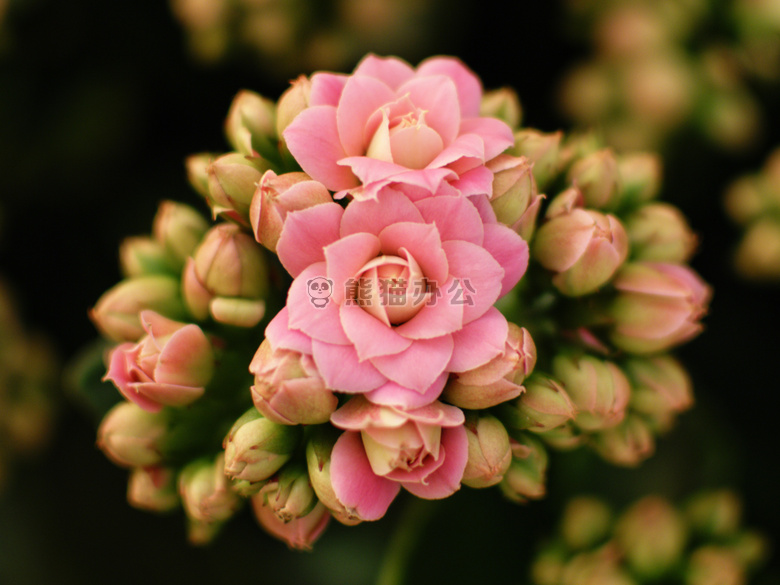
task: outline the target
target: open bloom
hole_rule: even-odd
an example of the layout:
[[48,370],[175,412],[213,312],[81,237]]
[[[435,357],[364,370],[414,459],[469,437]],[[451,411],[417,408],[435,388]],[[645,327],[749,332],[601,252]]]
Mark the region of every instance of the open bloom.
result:
[[459,489],[468,457],[468,440],[464,426],[464,415],[458,408],[438,402],[417,409],[407,410],[374,404],[359,396],[352,399],[332,415],[331,420],[334,425],[347,430],[337,441],[333,448],[330,473],[335,495],[351,515],[367,521],[381,518],[402,487],[418,497],[429,499],[446,498]]
[[402,60],[368,55],[351,75],[319,73],[312,76],[308,107],[298,114],[283,134],[289,149],[306,173],[342,197],[348,193],[357,198],[373,198],[384,185],[403,183],[429,194],[459,192],[464,195],[491,194],[493,173],[483,164],[513,144],[512,131],[503,121],[479,116],[482,88],[479,79],[457,59],[442,57],[427,59],[416,70]]
[[163,406],[184,406],[199,398],[203,393],[213,374],[214,368],[214,357],[211,344],[201,329],[196,324],[186,324],[168,319],[152,311],[141,311],[140,320],[146,334],[137,344],[125,343],[119,345],[111,352],[109,369],[104,379],[111,380],[126,398],[148,411],[157,411]]
[[[354,201],[345,209],[332,202],[289,213],[277,248],[282,265],[295,277],[289,291],[286,308],[278,314],[269,330],[283,329],[276,320],[303,337],[293,349],[311,355],[327,388],[343,393],[368,393],[373,402],[412,408],[433,402],[440,394],[449,372],[463,372],[484,364],[504,351],[508,328],[506,320],[492,304],[515,285],[527,267],[528,251],[526,243],[510,229],[497,223],[485,196],[480,211],[469,198],[451,195],[413,201],[395,189],[386,189],[374,200]],[[278,340],[271,340],[275,347],[283,347]]]

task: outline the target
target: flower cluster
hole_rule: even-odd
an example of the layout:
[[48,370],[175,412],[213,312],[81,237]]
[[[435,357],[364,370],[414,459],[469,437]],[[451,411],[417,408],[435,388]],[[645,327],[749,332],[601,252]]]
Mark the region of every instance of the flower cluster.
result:
[[[710,290],[686,265],[696,241],[677,208],[653,201],[660,185],[658,162],[647,154],[618,157],[587,139],[569,139],[520,128],[521,105],[510,89],[485,93],[477,76],[457,59],[436,56],[414,67],[398,59],[367,56],[350,75],[322,73],[296,80],[276,104],[247,90],[237,94],[225,125],[231,153],[194,155],[186,161],[190,182],[212,209],[213,226],[188,206],[165,201],[155,219],[152,236],[127,239],[120,254],[125,279],[101,297],[90,315],[102,332],[116,343],[106,355],[107,376],[125,399],[105,415],[97,443],[115,463],[131,469],[129,500],[136,506],[161,511],[183,504],[193,542],[207,542],[247,498],[262,528],[296,548],[310,547],[332,517],[346,525],[381,518],[402,489],[423,500],[449,497],[464,485],[476,488],[495,486],[516,502],[544,495],[548,448],[572,448],[586,443],[615,464],[635,464],[652,452],[654,438],[691,404],[691,385],[685,370],[667,351],[699,333]],[[546,204],[539,188],[559,190]]]
[[637,501],[617,516],[606,503],[594,497],[580,496],[569,501],[564,511],[557,534],[537,555],[532,567],[531,580],[534,585],[636,585],[659,582],[687,585],[703,585],[713,583],[736,585],[748,582],[748,577],[766,559],[768,547],[764,536],[741,526],[741,502],[733,492],[726,490],[700,492],[678,507],[660,496],[647,496]]
[[780,279],[780,149],[775,149],[768,157],[763,167],[759,172],[738,178],[728,188],[725,202],[727,210],[732,219],[743,227],[744,233],[735,253],[735,265],[740,274],[749,279],[758,280],[776,281]]

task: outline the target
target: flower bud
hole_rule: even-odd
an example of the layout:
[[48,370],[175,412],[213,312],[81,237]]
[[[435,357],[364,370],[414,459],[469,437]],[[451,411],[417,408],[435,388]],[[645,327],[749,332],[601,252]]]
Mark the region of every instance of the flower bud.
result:
[[115,341],[135,341],[145,334],[140,319],[140,311],[148,309],[174,319],[180,319],[186,317],[186,310],[182,302],[179,279],[160,274],[142,276],[123,280],[103,294],[89,314],[90,317],[103,335]]
[[715,491],[700,493],[693,497],[685,507],[685,514],[694,532],[710,538],[727,538],[733,536],[737,533],[741,522],[742,510],[741,502],[735,493],[729,490],[724,489]]
[[582,496],[573,498],[567,503],[561,522],[561,534],[569,549],[578,550],[593,548],[608,537],[612,526],[612,513],[609,507],[602,501],[593,497]]
[[652,203],[642,207],[626,219],[626,229],[631,246],[632,255],[633,259],[678,264],[686,263],[692,256],[697,244],[697,239],[690,228],[683,214],[675,207],[666,203]]
[[749,570],[753,570],[761,566],[769,556],[771,547],[767,537],[760,533],[750,530],[744,530],[731,540],[729,544],[731,549],[740,563]]
[[735,258],[735,266],[739,273],[746,278],[754,280],[766,280],[775,281],[780,279],[780,223],[773,216],[756,220],[747,230],[736,251]]
[[564,294],[570,296],[579,296],[592,293],[609,281],[628,256],[628,238],[623,227],[617,218],[611,215],[604,215],[595,211],[576,208],[567,213],[562,213],[549,220],[538,229],[533,243],[532,253],[542,266],[557,273],[553,276],[552,283]]
[[163,458],[163,446],[169,426],[169,417],[165,411],[155,413],[144,410],[135,404],[123,401],[112,408],[104,417],[97,431],[97,446],[116,464],[123,467],[143,467],[159,464]]
[[494,174],[492,189],[491,204],[498,220],[518,232],[528,232],[529,226],[534,225],[539,209],[540,197],[537,192],[535,179],[532,172],[533,164],[525,157],[518,157],[502,154],[488,162],[487,166]]
[[194,521],[208,524],[221,523],[230,518],[239,508],[241,504],[241,499],[232,489],[230,483],[223,472],[224,466],[224,454],[220,453],[215,459],[201,459],[193,462],[184,467],[179,476],[178,486],[184,509],[188,517]]
[[706,312],[711,292],[706,283],[689,267],[663,263],[638,262],[625,265],[614,278],[613,284],[618,294],[611,307],[610,312],[614,320],[614,326],[611,337],[616,346],[631,353],[642,354],[665,350],[694,338],[702,329],[700,319]]
[[252,157],[237,153],[228,153],[211,162],[208,168],[208,180],[209,192],[207,200],[215,217],[219,215],[245,226],[249,226],[248,217],[250,205],[258,183],[267,167],[263,160],[257,157]]
[[721,585],[746,585],[747,579],[744,569],[734,552],[722,546],[712,545],[707,545],[694,550],[690,557],[685,575],[685,585],[710,585],[714,583]]
[[574,422],[580,428],[587,431],[599,430],[615,426],[624,418],[631,393],[631,389],[627,378],[615,364],[603,361],[589,355],[577,356],[564,354],[556,356],[553,361],[553,374],[563,385],[577,410],[577,414]]
[[690,408],[693,404],[692,383],[686,371],[680,363],[668,354],[644,358],[632,358],[624,364],[625,371],[631,381],[631,409],[640,414],[659,432],[665,432],[670,428],[676,415]]
[[238,419],[229,432],[224,442],[225,456],[225,466],[224,471],[231,479],[256,483],[269,478],[279,470],[291,457],[301,438],[301,432],[299,427],[277,424],[264,417],[253,407]]
[[179,506],[179,499],[176,487],[175,474],[171,469],[158,466],[137,467],[131,471],[128,486],[127,498],[130,505],[136,508],[154,512],[167,512]]
[[278,137],[282,137],[283,132],[298,114],[309,106],[309,99],[311,91],[311,80],[307,77],[302,75],[291,82],[291,87],[286,90],[281,96],[278,102],[276,121],[276,129]]
[[512,454],[512,459],[509,467],[499,485],[504,496],[517,503],[524,503],[530,499],[542,499],[546,493],[546,477],[548,461],[548,454],[543,444],[537,439],[527,434],[522,434],[510,439],[510,447]]
[[616,524],[615,535],[629,565],[635,572],[649,580],[654,580],[664,575],[679,562],[688,538],[686,525],[676,510],[665,500],[656,496],[648,496],[635,503],[623,514]]
[[739,224],[747,224],[767,211],[770,205],[769,189],[760,176],[743,176],[732,182],[726,190],[725,199],[726,210],[732,219]]
[[531,568],[531,581],[533,585],[560,585],[560,580],[566,561],[568,554],[561,546],[549,546],[537,555],[533,561]]
[[228,141],[234,149],[247,156],[251,156],[258,152],[262,154],[272,145],[276,143],[276,106],[274,102],[254,92],[247,90],[241,90],[234,98],[229,110],[225,123],[225,131]]
[[195,191],[207,200],[209,196],[208,175],[208,170],[211,163],[215,156],[209,153],[200,153],[202,154],[190,155],[185,160],[185,165],[188,181]]
[[[200,321],[211,315],[217,322],[244,327],[254,327],[263,317],[265,306],[262,297],[266,294],[267,286],[266,265],[262,250],[249,235],[241,231],[240,226],[225,223],[215,226],[207,234],[193,257],[188,260],[183,277],[184,298],[190,311]],[[218,301],[215,309],[215,301],[221,298],[247,300],[238,307],[226,306]]]
[[603,149],[592,153],[577,161],[569,171],[568,178],[573,185],[580,190],[584,198],[586,207],[609,210],[614,209],[618,206],[619,184],[619,175],[616,157],[610,149]]
[[512,454],[509,436],[503,424],[496,418],[488,414],[480,415],[473,413],[468,413],[466,419],[465,425],[468,441],[468,458],[462,481],[465,485],[475,488],[483,488],[492,486],[500,482],[512,462]]
[[174,260],[177,271],[181,270],[185,261],[194,251],[208,229],[208,223],[202,215],[190,206],[172,201],[163,201],[159,207],[153,223],[153,233],[155,240],[161,244],[165,250]]
[[509,87],[505,87],[499,89],[486,92],[482,98],[480,109],[480,115],[484,117],[490,117],[497,118],[505,122],[508,126],[514,130],[519,128],[522,118],[522,106],[516,91]]
[[655,198],[660,190],[662,179],[662,164],[658,154],[647,152],[638,152],[629,154],[621,154],[617,159],[619,182],[621,189],[619,197],[621,204],[639,205]]
[[544,190],[559,173],[561,168],[560,151],[563,133],[559,131],[554,133],[545,133],[532,129],[524,129],[515,133],[515,146],[510,152],[514,155],[527,157],[533,164],[533,175],[539,189]]
[[325,385],[311,356],[290,350],[282,349],[273,349],[269,340],[265,339],[258,349],[250,365],[250,371],[255,377],[255,383],[252,387],[252,397],[256,407],[267,419],[282,424],[320,424],[328,421],[331,414],[338,406],[338,399]]
[[286,523],[304,516],[313,510],[318,501],[312,488],[306,468],[297,463],[293,463],[283,467],[278,474],[261,488],[257,496],[263,498],[264,505],[270,508],[281,521]]
[[519,396],[524,389],[522,383],[534,368],[536,361],[536,348],[529,331],[509,322],[508,334],[504,352],[487,363],[472,370],[453,375],[445,388],[443,395],[447,401],[461,408],[472,409],[482,409],[491,407]]
[[295,172],[278,175],[273,170],[268,170],[262,176],[252,198],[249,214],[250,222],[257,241],[270,250],[274,252],[288,212],[306,209],[315,205],[332,201],[330,193],[321,183],[314,181],[305,173]]
[[277,517],[272,508],[264,504],[263,496],[259,494],[252,498],[252,505],[255,516],[261,527],[272,536],[285,542],[290,548],[300,550],[311,550],[313,544],[325,530],[330,519],[330,514],[327,508],[321,503],[317,503],[313,510],[304,516],[285,523]]
[[654,437],[647,423],[637,416],[628,414],[621,423],[614,427],[599,432],[593,435],[593,446],[600,456],[611,463],[629,467],[636,466],[650,456],[654,451],[655,446]]
[[619,566],[619,553],[614,546],[608,545],[597,550],[579,553],[570,560],[564,568],[561,574],[561,583],[568,585],[635,585],[635,581]]
[[161,244],[150,237],[129,237],[122,241],[119,251],[120,268],[124,278],[131,278],[157,274],[170,275],[177,275],[179,268]]
[[503,420],[512,428],[539,433],[543,433],[561,426],[576,416],[576,408],[562,386],[557,380],[542,374],[535,373],[526,382],[526,392],[512,402],[501,406],[500,412]]

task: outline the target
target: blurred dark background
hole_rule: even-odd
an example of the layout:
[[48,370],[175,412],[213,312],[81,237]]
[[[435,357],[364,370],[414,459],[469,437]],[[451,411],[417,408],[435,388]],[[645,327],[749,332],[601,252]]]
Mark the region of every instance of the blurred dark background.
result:
[[[30,328],[47,333],[64,361],[97,336],[86,311],[119,277],[116,247],[125,236],[147,233],[158,201],[168,198],[206,208],[187,184],[182,159],[195,152],[227,150],[221,126],[233,95],[245,87],[276,99],[287,83],[264,74],[263,64],[237,60],[217,66],[202,66],[186,53],[184,34],[164,1],[132,2],[29,0],[14,2],[2,28],[0,60],[0,271],[17,293],[20,313]],[[716,290],[704,335],[679,352],[694,378],[697,405],[659,445],[658,454],[638,470],[614,469],[587,455],[558,455],[552,460],[548,499],[520,507],[504,501],[495,490],[465,490],[440,504],[412,561],[410,584],[449,578],[456,582],[524,582],[535,544],[552,531],[564,500],[575,493],[600,493],[619,506],[652,490],[680,499],[700,488],[729,486],[739,490],[745,499],[746,523],[771,535],[779,531],[777,410],[780,315],[778,287],[746,284],[734,275],[729,259],[738,233],[722,212],[723,187],[737,175],[757,169],[772,146],[780,143],[780,115],[775,87],[754,87],[768,113],[763,140],[748,153],[724,155],[695,136],[682,136],[668,149],[664,197],[681,207],[702,239],[694,266]],[[398,502],[384,521],[350,529],[333,523],[312,553],[295,553],[263,534],[247,511],[235,518],[212,546],[201,550],[186,544],[182,516],[159,517],[129,508],[125,500],[126,472],[113,466],[94,446],[95,425],[88,414],[66,395],[51,446],[34,461],[19,461],[0,500],[0,584],[181,582],[364,583],[372,581],[383,547],[402,506]],[[482,77],[485,87],[514,86],[522,97],[525,124],[548,131],[566,127],[556,113],[554,94],[561,75],[584,49],[566,38],[558,2],[510,3],[469,0],[451,3],[433,32],[433,53],[458,55]],[[405,53],[401,47],[396,53],[415,63],[426,55]],[[776,559],[763,583],[778,575]]]

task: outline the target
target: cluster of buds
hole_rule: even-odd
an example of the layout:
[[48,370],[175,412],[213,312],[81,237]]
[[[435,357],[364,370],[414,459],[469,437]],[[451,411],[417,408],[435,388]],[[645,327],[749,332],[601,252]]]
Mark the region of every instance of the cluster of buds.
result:
[[0,281],[0,492],[11,472],[12,462],[18,458],[29,457],[40,451],[48,442],[51,436],[56,410],[56,403],[54,391],[57,386],[58,366],[53,350],[43,337],[28,332],[18,320],[18,310],[5,284]]
[[[247,499],[261,527],[293,548],[309,548],[332,518],[347,525],[381,519],[402,489],[422,499],[445,499],[462,487],[494,488],[518,503],[545,496],[549,449],[588,445],[612,462],[631,466],[651,453],[655,439],[691,401],[690,380],[668,351],[697,334],[710,289],[685,265],[696,242],[679,210],[654,200],[660,187],[658,160],[649,155],[616,156],[586,136],[576,139],[519,128],[523,109],[511,89],[484,93],[477,77],[458,60],[437,56],[414,68],[399,58],[365,58],[351,77],[322,73],[295,81],[276,103],[246,90],[237,94],[224,125],[232,152],[194,155],[186,161],[190,183],[210,207],[214,226],[186,205],[165,202],[154,221],[153,236],[128,239],[120,254],[125,279],[100,298],[90,315],[103,334],[117,344],[106,355],[107,376],[125,398],[103,418],[97,442],[111,460],[130,470],[129,501],[139,507],[163,512],[182,506],[192,542],[207,543]],[[547,201],[540,188],[560,193]]]
[[768,548],[765,539],[760,533],[741,527],[741,501],[732,491],[722,490],[698,493],[679,508],[660,496],[647,496],[637,501],[617,516],[603,500],[588,496],[575,497],[567,503],[556,535],[537,555],[531,569],[531,580],[534,585],[636,585],[660,582],[683,585],[704,585],[714,583],[726,585],[740,585],[748,582],[748,577],[756,571],[767,556]]
[[697,2],[671,5],[649,1],[621,1],[608,3],[570,2],[573,19],[594,48],[593,58],[572,68],[563,81],[560,100],[564,113],[578,125],[602,128],[609,144],[623,150],[660,148],[682,128],[694,128],[708,140],[723,148],[737,150],[749,146],[758,137],[762,115],[757,101],[748,88],[754,74],[772,70],[776,80],[780,51],[777,35],[779,20],[766,17],[777,11],[776,3],[733,0],[729,7],[739,25],[741,37],[731,40],[731,30],[723,30],[720,5]]
[[728,212],[732,219],[744,228],[744,233],[735,253],[735,265],[740,274],[747,278],[754,280],[779,281],[780,277],[780,148],[772,152],[759,172],[741,177],[734,181],[727,190],[725,203]]

